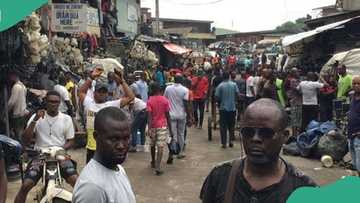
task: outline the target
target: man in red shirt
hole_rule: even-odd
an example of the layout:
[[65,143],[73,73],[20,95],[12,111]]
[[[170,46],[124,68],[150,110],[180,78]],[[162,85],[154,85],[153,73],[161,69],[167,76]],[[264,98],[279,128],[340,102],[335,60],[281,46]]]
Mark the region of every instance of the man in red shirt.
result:
[[[204,117],[205,101],[206,99],[209,86],[208,78],[206,76],[204,71],[200,70],[199,70],[196,75],[196,76],[192,78],[193,101],[194,111],[195,122],[195,126],[201,129],[202,127]],[[198,112],[199,113],[201,114],[199,116]]]
[[[150,136],[151,140],[151,167],[155,169],[155,175],[161,175],[164,173],[161,169],[161,163],[164,147],[167,145],[169,137],[169,132],[172,138],[173,137],[171,134],[170,116],[169,114],[170,108],[170,104],[167,98],[161,95],[161,89],[159,84],[155,82],[155,83],[150,84],[150,89],[151,95],[147,102],[148,122],[149,131],[148,135]],[[157,148],[156,160],[155,158],[156,146]]]
[[232,55],[234,54],[232,52],[229,57],[228,55],[227,62],[228,66],[231,70],[235,67],[236,61],[236,59],[237,61],[236,56]]

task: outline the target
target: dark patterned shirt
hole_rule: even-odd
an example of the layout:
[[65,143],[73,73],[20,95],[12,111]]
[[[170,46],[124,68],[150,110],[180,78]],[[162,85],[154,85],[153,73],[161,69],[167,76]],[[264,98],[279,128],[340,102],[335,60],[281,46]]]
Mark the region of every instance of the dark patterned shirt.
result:
[[[274,184],[259,191],[255,191],[247,181],[243,175],[244,163],[244,158],[241,162],[237,178],[235,182],[236,187],[234,191],[233,198],[233,203],[285,203],[286,201],[293,191],[302,186],[309,186],[314,187],[318,185],[310,178],[290,164],[283,160],[286,166],[286,171],[282,179],[279,183]],[[206,179],[201,190],[200,199],[202,199],[203,203],[223,203],[225,196],[226,188],[232,165],[232,161],[218,166],[213,169]]]

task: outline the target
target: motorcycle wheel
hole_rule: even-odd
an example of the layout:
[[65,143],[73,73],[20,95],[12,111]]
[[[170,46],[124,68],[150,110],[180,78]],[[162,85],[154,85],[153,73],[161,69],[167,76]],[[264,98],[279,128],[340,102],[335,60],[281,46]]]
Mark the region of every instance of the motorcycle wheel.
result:
[[212,117],[208,117],[208,141],[212,141]]
[[58,198],[54,198],[52,202],[55,203],[71,203],[71,202]]

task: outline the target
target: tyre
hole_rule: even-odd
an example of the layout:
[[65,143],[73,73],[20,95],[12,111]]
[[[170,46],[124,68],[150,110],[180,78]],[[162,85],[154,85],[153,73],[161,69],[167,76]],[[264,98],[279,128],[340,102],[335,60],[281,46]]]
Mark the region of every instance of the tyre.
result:
[[212,117],[208,117],[208,141],[211,141],[212,139]]

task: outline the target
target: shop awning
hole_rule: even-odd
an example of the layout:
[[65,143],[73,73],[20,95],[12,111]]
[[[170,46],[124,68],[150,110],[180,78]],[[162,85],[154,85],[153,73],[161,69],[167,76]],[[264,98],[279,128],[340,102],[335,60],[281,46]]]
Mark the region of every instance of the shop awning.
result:
[[316,28],[316,29],[307,32],[303,32],[298,34],[287,36],[282,40],[282,45],[285,47],[289,46],[293,44],[301,41],[314,36],[318,34],[329,30],[334,29],[347,23],[357,18],[359,18],[359,16],[357,17],[348,19],[330,24]]
[[180,55],[191,52],[191,49],[188,49],[172,43],[166,43],[162,45],[169,51],[175,54],[179,54]]
[[333,55],[333,56],[323,67],[321,71],[322,74],[329,71],[331,72],[331,70],[336,61],[337,61],[341,64],[346,65],[348,73],[352,75],[356,75],[360,74],[360,68],[359,70],[360,64],[360,49],[358,48],[356,49],[354,49],[343,52],[338,53]]

